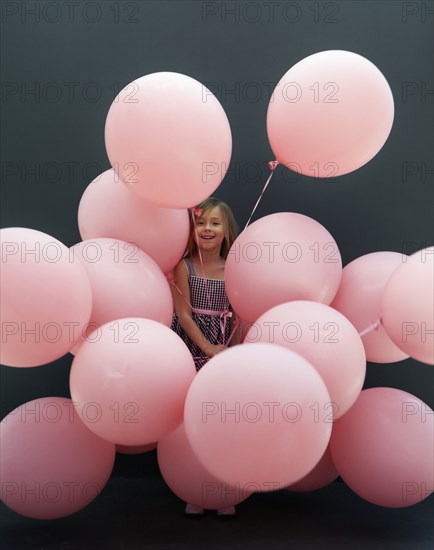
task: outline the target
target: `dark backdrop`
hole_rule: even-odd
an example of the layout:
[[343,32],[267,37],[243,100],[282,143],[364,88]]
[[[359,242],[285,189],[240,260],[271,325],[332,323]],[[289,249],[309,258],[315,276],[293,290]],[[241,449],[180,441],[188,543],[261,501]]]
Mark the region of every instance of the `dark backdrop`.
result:
[[[395,102],[395,119],[391,135],[379,154],[363,168],[330,182],[300,176],[279,167],[254,217],[284,210],[299,212],[315,218],[331,232],[339,246],[345,264],[364,254],[382,250],[411,252],[433,243],[433,2],[369,1],[296,2],[258,1],[245,2],[157,1],[140,0],[120,2],[100,0],[96,2],[2,2],[2,93],[1,226],[24,226],[45,232],[70,245],[79,241],[76,212],[83,191],[92,179],[109,167],[104,142],[104,124],[109,107],[118,91],[134,79],[156,71],[173,71],[189,75],[211,88],[227,112],[233,135],[233,154],[229,172],[215,194],[231,205],[242,228],[267,178],[267,162],[273,159],[266,132],[266,114],[272,87],[294,63],[315,52],[331,49],[345,49],[366,56],[383,72],[391,87]],[[69,396],[68,377],[72,356],[68,355],[51,364],[27,369],[0,367],[2,415],[26,401],[42,396]],[[434,368],[410,359],[391,365],[369,364],[365,387],[388,386],[406,390],[434,407]]]

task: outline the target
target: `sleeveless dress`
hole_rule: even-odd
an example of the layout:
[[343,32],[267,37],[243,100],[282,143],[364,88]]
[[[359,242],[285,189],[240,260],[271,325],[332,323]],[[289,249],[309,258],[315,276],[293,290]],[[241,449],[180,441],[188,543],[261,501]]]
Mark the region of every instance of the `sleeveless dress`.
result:
[[[231,332],[229,319],[231,315],[229,308],[230,304],[226,293],[224,280],[216,279],[210,279],[198,276],[193,263],[190,258],[185,256],[184,261],[188,270],[189,277],[190,303],[192,307],[192,318],[206,338],[213,344],[227,344]],[[193,357],[197,371],[209,360],[208,356],[191,340],[182,327],[179,321],[177,314],[175,312],[171,327],[182,339],[189,349]]]

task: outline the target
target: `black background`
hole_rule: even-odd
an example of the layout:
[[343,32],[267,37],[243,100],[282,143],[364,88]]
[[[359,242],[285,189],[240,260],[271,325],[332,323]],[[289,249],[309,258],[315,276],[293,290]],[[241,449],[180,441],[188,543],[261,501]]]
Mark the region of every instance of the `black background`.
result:
[[[328,182],[298,175],[279,166],[254,218],[280,211],[297,211],[318,220],[333,235],[340,249],[344,265],[362,255],[376,251],[412,252],[433,244],[433,27],[432,2],[371,1],[295,2],[248,2],[150,1],[118,2],[101,0],[97,2],[3,2],[2,9],[1,227],[22,226],[46,232],[69,246],[81,240],[77,224],[77,208],[85,187],[100,173],[110,167],[104,145],[104,123],[110,105],[119,90],[138,77],[158,71],[174,71],[193,77],[211,88],[227,112],[233,135],[233,151],[230,170],[215,194],[230,204],[243,228],[268,175],[267,162],[273,159],[266,132],[266,114],[272,88],[289,68],[307,55],[332,48],[352,51],[368,58],[382,71],[391,86],[395,103],[395,120],[389,139],[376,157],[357,171]],[[53,363],[36,368],[0,367],[2,416],[25,401],[46,396],[69,396],[68,378],[72,355],[68,355]],[[386,386],[404,389],[434,407],[434,367],[409,359],[392,365],[369,364],[365,387]]]

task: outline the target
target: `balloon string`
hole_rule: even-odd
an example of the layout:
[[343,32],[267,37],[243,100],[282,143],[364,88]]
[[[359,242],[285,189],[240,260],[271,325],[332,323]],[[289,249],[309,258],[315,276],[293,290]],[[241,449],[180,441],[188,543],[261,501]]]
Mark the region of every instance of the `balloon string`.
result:
[[373,323],[370,324],[370,325],[360,332],[359,331],[359,336],[362,337],[374,331],[378,330],[381,324],[382,324],[381,319],[382,318],[379,319]]
[[170,285],[173,286],[184,299],[191,309],[193,310],[193,307],[189,300],[186,297],[172,279],[169,282]]
[[271,172],[268,178],[252,211],[244,228],[244,230],[247,228],[261,200],[264,193],[267,188],[270,181],[278,164],[279,164],[278,161],[270,161],[268,164],[269,169],[270,167]]

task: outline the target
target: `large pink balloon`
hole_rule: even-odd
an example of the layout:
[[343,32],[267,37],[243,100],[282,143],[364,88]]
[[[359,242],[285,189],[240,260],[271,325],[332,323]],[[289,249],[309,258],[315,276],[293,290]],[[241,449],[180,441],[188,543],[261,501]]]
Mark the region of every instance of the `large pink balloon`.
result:
[[78,223],[81,236],[83,240],[87,240],[102,237],[113,238],[133,243],[153,258],[165,273],[173,269],[182,257],[187,245],[189,233],[189,215],[187,210],[170,209],[157,207],[145,201],[129,190],[120,179],[114,170],[110,169],[103,173],[90,183],[86,189],[80,201],[78,212]]
[[376,66],[364,57],[348,51],[331,50],[317,53],[304,58],[288,70],[278,83],[270,100],[267,117],[267,128],[270,144],[277,160],[292,170],[313,177],[328,177],[339,176],[353,171],[364,165],[378,153],[387,139],[391,130],[394,114],[394,104],[391,90],[385,78]]
[[187,391],[196,372],[191,354],[182,340],[169,328],[155,321],[139,318],[124,318],[102,325],[98,340],[84,342],[80,347],[73,361],[70,376],[70,389],[75,408],[87,427],[101,437],[117,444],[136,446],[155,442],[174,430],[182,421],[184,403]]
[[341,314],[330,307],[320,303],[305,301],[296,301],[278,305],[264,313],[251,327],[245,338],[245,342],[267,342],[281,345],[298,353],[312,364],[324,380],[332,401],[325,406],[330,420],[339,418],[350,408],[359,395],[364,383],[366,371],[366,357],[361,339],[353,325]]
[[70,515],[86,506],[99,494],[108,481],[113,468],[115,456],[115,445],[103,440],[87,429],[76,413],[70,399],[58,397],[45,397],[28,402],[18,407],[1,421],[1,463],[0,467],[1,499],[10,508],[21,515],[38,519],[53,519]]
[[229,253],[225,268],[226,289],[231,303],[235,310],[245,321],[252,322],[269,309],[281,303],[296,300],[309,300],[329,304],[334,297],[339,286],[342,270],[341,256],[335,240],[323,226],[313,219],[298,213],[283,212],[266,216],[254,222],[238,236]]
[[406,507],[419,502],[432,493],[434,484],[434,439],[434,413],[428,406],[416,397],[406,392],[394,388],[381,387],[364,390],[352,408],[334,425],[330,444],[333,460],[337,470],[347,485],[362,498],[377,505],[388,507]]
[[382,301],[382,322],[388,334],[398,347],[413,358],[425,363],[434,365],[434,247],[429,247],[412,254],[391,276],[384,290]]
[[191,385],[186,398],[184,415],[185,429],[193,451],[206,468],[216,477],[227,484],[243,488],[255,486],[257,491],[269,491],[284,487],[304,477],[318,462],[326,449],[331,434],[332,418],[326,418],[325,405],[331,401],[323,380],[309,362],[296,353],[277,345],[264,343],[250,344],[245,343],[228,349],[213,357],[199,372]]
[[196,457],[186,436],[184,424],[181,424],[177,429],[159,442],[157,450],[158,462],[161,473],[168,486],[177,496],[186,502],[205,509],[218,509],[236,505],[247,498],[255,489],[253,485],[249,487],[233,486],[228,485],[211,474]]
[[0,233],[1,247],[0,307],[1,311],[2,339],[0,360],[2,364],[17,367],[34,367],[53,361],[66,354],[73,347],[80,337],[90,318],[92,297],[90,284],[85,270],[80,263],[71,261],[70,252],[66,246],[50,235],[31,229],[15,227],[2,229]]
[[[152,258],[133,244],[115,239],[100,238],[79,242],[71,248],[71,258],[77,263],[81,263],[85,269],[91,283],[93,300],[92,305],[92,311],[89,326],[89,333],[110,321],[125,317],[142,317],[152,319],[168,326],[171,325],[173,314],[173,301],[170,287],[164,274]],[[83,336],[91,338],[90,333]]]
[[144,76],[128,84],[113,101],[107,116],[105,131],[105,140],[107,153],[113,168],[125,183],[149,202],[162,207],[182,208],[195,205],[211,195],[220,184],[229,166],[232,146],[231,130],[225,112],[216,97],[202,84],[193,78],[173,72],[159,72]]
[[[331,306],[346,316],[361,334],[381,319],[381,302],[384,289],[390,277],[397,267],[404,262],[407,257],[395,252],[382,251],[364,255],[354,260],[344,267],[340,286]],[[367,359],[372,362],[383,363],[393,363],[409,357],[394,344],[381,324],[373,330],[368,332],[361,337],[365,348]]]
[[294,484],[286,488],[289,492],[308,492],[320,489],[330,484],[337,479],[339,475],[333,461],[329,445],[324,454],[316,466],[303,478]]
[[124,445],[116,444],[116,452],[122,454],[134,455],[137,454],[143,454],[151,451],[157,449],[157,442],[153,442],[148,444],[136,446]]

